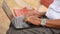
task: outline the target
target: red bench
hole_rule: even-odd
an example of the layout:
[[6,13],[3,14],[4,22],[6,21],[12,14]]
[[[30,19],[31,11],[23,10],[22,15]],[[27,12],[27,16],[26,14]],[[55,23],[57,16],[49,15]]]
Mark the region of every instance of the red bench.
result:
[[47,7],[49,7],[49,5],[55,0],[41,0],[41,4],[42,4]]

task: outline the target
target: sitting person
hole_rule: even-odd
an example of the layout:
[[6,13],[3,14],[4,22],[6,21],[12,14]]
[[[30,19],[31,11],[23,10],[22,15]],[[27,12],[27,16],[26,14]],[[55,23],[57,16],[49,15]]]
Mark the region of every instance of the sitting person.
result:
[[[49,7],[47,11],[47,12],[42,13],[36,12],[36,13],[33,11],[30,12],[32,13],[25,15],[28,16],[25,20],[29,22],[30,23],[34,24],[35,25],[40,25],[49,27],[54,28],[60,28],[60,0],[54,0],[54,1]],[[47,18],[45,19],[46,18],[42,19],[44,18],[38,18],[44,16],[45,15]],[[30,15],[33,14],[35,15]]]

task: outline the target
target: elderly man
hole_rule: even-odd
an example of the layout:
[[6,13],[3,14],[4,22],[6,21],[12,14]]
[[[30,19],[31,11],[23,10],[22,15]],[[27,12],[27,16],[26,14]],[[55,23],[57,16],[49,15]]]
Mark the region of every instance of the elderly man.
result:
[[[30,23],[34,24],[34,25],[42,25],[42,26],[52,27],[52,28],[60,28],[60,0],[54,0],[54,2],[49,7],[47,11],[47,12],[44,12],[44,13],[39,13],[39,12],[35,13],[35,12],[32,12],[32,14],[34,14],[34,15],[30,15],[29,13],[27,18],[26,18],[26,21],[28,21]],[[41,17],[44,15],[47,17],[46,19],[45,18],[38,18]],[[27,16],[27,15],[26,15]],[[36,16],[35,16],[36,15]],[[40,16],[39,15],[40,15]]]

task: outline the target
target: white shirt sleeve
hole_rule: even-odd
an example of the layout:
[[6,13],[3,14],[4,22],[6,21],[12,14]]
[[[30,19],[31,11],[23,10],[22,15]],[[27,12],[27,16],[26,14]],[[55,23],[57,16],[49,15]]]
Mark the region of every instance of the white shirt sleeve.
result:
[[46,13],[46,16],[50,19],[60,19],[60,0],[54,0],[54,1],[49,7]]

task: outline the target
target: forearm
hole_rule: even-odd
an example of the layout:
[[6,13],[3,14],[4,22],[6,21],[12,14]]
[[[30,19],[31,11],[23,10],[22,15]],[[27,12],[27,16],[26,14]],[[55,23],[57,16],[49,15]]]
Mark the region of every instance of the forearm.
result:
[[49,27],[56,28],[60,28],[60,20],[48,20],[47,18],[46,22],[46,26]]

